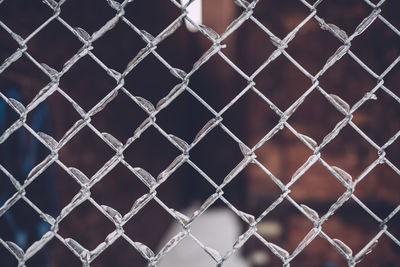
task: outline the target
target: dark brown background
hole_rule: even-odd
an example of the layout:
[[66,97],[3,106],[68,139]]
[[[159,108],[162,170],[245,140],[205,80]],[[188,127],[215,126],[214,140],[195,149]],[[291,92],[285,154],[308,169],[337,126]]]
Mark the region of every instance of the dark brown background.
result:
[[[256,144],[280,119],[254,92],[248,92],[223,115],[225,125],[250,147]],[[247,82],[219,57],[215,56],[190,78],[190,87],[218,111],[246,86]],[[311,81],[281,55],[255,78],[256,87],[283,111],[311,86]],[[60,87],[87,111],[109,92],[117,84],[88,56],[80,60],[61,78]],[[280,195],[280,189],[257,167],[250,165],[225,190],[227,199],[240,209],[258,216]],[[190,158],[218,184],[224,177],[242,158],[236,143],[217,127],[191,151]],[[376,73],[381,74],[400,53],[400,37],[377,19],[363,34],[353,40],[351,50]],[[379,230],[379,224],[351,199],[323,225],[324,232],[347,243],[356,254]],[[354,115],[353,121],[378,145],[382,145],[400,129],[400,104],[380,89],[376,101],[368,100]],[[275,49],[267,36],[252,21],[248,21],[224,42],[228,46],[222,51],[248,75],[252,74]],[[259,160],[286,184],[294,172],[311,154],[310,150],[285,128],[256,152]],[[338,41],[312,19],[300,31],[286,51],[312,74],[316,74],[340,45]],[[400,180],[398,175],[386,165],[379,165],[356,187],[355,194],[374,212],[383,219],[400,203]],[[355,178],[378,157],[377,152],[350,127],[346,127],[321,153],[326,161],[345,170]],[[213,115],[186,91],[157,116],[157,122],[167,133],[176,135],[190,143],[196,134]],[[329,93],[336,94],[352,105],[377,84],[376,80],[346,55],[319,79],[321,87]],[[81,46],[80,42],[55,19],[28,42],[28,51],[39,63],[43,62],[58,70]],[[346,189],[318,162],[291,189],[291,197],[323,214]],[[98,203],[110,206],[125,214],[137,198],[147,192],[145,187],[124,165],[120,164],[92,189],[92,196]],[[115,227],[89,203],[85,202],[71,213],[60,225],[59,233],[63,238],[72,237],[89,249],[95,248]],[[154,129],[150,128],[124,152],[125,159],[134,167],[142,167],[156,177],[180,152]],[[315,90],[288,121],[296,130],[313,138],[319,143],[343,116]],[[126,88],[134,95],[143,97],[155,104],[179,81],[151,54],[126,77]],[[114,154],[90,129],[85,128],[60,151],[59,158],[68,166],[77,167],[90,177]],[[108,67],[121,71],[145,44],[139,36],[120,21],[115,28],[93,44],[94,52]],[[213,188],[190,167],[185,165],[174,174],[158,190],[158,195],[170,208],[181,209],[196,200],[204,200],[213,193]],[[109,132],[124,143],[147,115],[125,95],[121,94],[93,119],[92,124],[102,132]],[[157,52],[174,67],[189,71],[192,65],[212,43],[199,33],[190,33],[183,26],[158,46]],[[298,1],[260,1],[255,10],[255,16],[281,39],[311,12]],[[53,13],[39,1],[8,0],[0,5],[0,19],[24,39]],[[170,1],[137,0],[126,7],[126,17],[139,28],[157,35],[181,13]],[[143,242],[154,250],[171,220],[169,214],[153,201],[126,225],[125,231],[133,240]],[[81,27],[91,34],[115,14],[105,1],[85,0],[69,0],[62,6],[61,17],[74,27]],[[283,230],[281,235],[264,238],[292,251],[313,225],[285,200],[281,205],[263,220],[279,223]],[[19,89],[25,106],[49,80],[25,56],[0,75],[1,92],[12,85]],[[350,35],[372,9],[362,1],[326,1],[318,7],[317,14],[327,22],[337,25]],[[341,256],[325,239],[318,237],[293,261],[292,266],[346,266]],[[80,116],[57,91],[47,99],[51,121],[52,135],[58,141]],[[146,266],[145,260],[121,238],[93,262],[92,266]],[[205,0],[204,5],[204,23],[221,33],[241,11],[230,1]],[[60,167],[55,167],[53,177],[56,182],[56,192],[44,192],[33,183],[29,197],[34,201],[37,194],[56,194],[58,211],[79,191],[78,185]],[[400,264],[400,249],[385,235],[380,238],[378,246],[360,266],[396,266]],[[80,266],[79,261],[56,239],[49,243],[50,266]],[[2,63],[18,46],[4,30],[0,28],[0,58]],[[389,0],[382,7],[382,15],[396,27],[400,27],[398,2]],[[280,266],[280,261],[255,238],[251,238],[241,252],[248,255],[260,249],[270,256],[271,266]],[[386,86],[398,96],[400,68],[398,64],[384,79]],[[400,168],[398,140],[386,150],[388,158]],[[400,238],[399,226],[400,218],[398,213],[388,224],[389,230],[396,238]],[[26,262],[28,266],[38,266],[39,255]],[[17,153],[7,160],[18,162]],[[7,257],[0,261],[12,265]],[[1,180],[8,179],[2,173]]]

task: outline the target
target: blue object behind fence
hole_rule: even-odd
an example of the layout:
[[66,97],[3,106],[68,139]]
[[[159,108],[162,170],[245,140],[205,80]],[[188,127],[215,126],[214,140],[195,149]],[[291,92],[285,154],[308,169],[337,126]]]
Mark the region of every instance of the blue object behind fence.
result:
[[[40,142],[26,131],[22,130],[18,130],[11,135],[0,147],[0,161],[7,170],[11,171],[15,178],[22,183],[25,179],[32,168],[46,156],[50,152]],[[28,219],[27,214],[32,214],[32,208],[26,204],[18,205],[24,200],[19,200],[13,207],[4,214],[0,220],[1,238],[12,241],[25,250],[35,241],[41,238],[43,234],[49,230],[49,225],[37,216]],[[54,170],[51,167],[35,180],[35,188],[41,189],[31,191],[29,196],[40,209],[53,216],[56,216],[56,191]],[[42,103],[30,113],[31,118],[30,125],[33,130],[37,132],[39,131],[51,134],[49,113],[49,109],[46,103]],[[0,103],[0,133],[2,133],[19,117],[16,113],[7,108],[7,104],[4,101]],[[15,189],[11,183],[3,179],[10,179],[1,172],[0,189],[0,207],[11,196],[15,193]],[[29,266],[37,267],[44,267],[49,266],[49,252],[45,249],[38,253],[35,257],[28,261]],[[21,101],[21,97],[16,89],[9,89],[4,93],[7,97]],[[0,257],[1,266],[13,266],[2,260],[8,258],[3,254],[7,251],[1,250]]]

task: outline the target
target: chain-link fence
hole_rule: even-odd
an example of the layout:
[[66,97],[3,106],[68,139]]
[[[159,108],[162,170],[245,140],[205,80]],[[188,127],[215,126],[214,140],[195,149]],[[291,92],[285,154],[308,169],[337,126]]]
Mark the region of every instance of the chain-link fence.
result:
[[[400,171],[384,152],[399,138],[399,130],[380,146],[353,121],[353,114],[365,104],[377,98],[376,94],[380,92],[391,97],[399,105],[400,98],[385,85],[385,78],[400,61],[398,50],[394,60],[380,73],[375,72],[352,51],[352,42],[363,36],[368,28],[378,22],[382,23],[396,35],[400,36],[400,31],[381,14],[381,9],[388,1],[363,1],[368,7],[370,13],[360,21],[353,32],[347,32],[336,25],[324,20],[317,12],[324,1],[296,1],[308,9],[308,15],[281,39],[260,21],[254,11],[260,1],[235,0],[236,7],[241,13],[219,34],[210,27],[193,22],[186,9],[194,0],[183,4],[175,0],[170,0],[179,15],[156,36],[142,29],[125,16],[125,9],[140,0],[106,1],[113,14],[106,23],[90,34],[84,28],[76,27],[63,18],[63,7],[68,1],[44,0],[41,7],[50,11],[50,16],[24,38],[11,28],[6,20],[0,20],[0,26],[19,46],[0,65],[1,74],[23,58],[27,59],[50,80],[34,97],[29,103],[24,105],[1,88],[0,97],[19,115],[0,136],[0,144],[5,142],[23,128],[49,150],[44,159],[34,166],[25,177],[15,177],[2,162],[0,169],[15,190],[10,196],[6,196],[0,208],[0,216],[5,217],[16,203],[25,202],[49,226],[37,241],[23,249],[18,244],[18,240],[9,241],[1,237],[0,242],[18,262],[18,266],[29,266],[29,260],[37,254],[53,239],[57,239],[79,259],[83,266],[88,266],[118,240],[123,239],[141,255],[148,266],[154,266],[185,239],[191,239],[214,261],[216,266],[229,266],[229,259],[242,248],[251,237],[259,240],[284,266],[288,266],[317,237],[327,240],[333,250],[339,252],[349,266],[368,263],[361,260],[374,249],[385,235],[398,247],[400,242],[387,226],[400,210],[399,204],[385,217],[379,216],[354,194],[359,183],[378,166],[383,164],[391,168],[399,179]],[[225,113],[249,92],[255,93],[265,106],[279,116],[277,123],[254,146],[249,146],[224,123]],[[216,57],[220,58],[248,83],[226,104],[218,111],[191,87],[190,80],[207,62]],[[264,177],[274,183],[280,189],[280,195],[257,216],[243,212],[227,198],[224,191],[249,165],[254,165],[263,171]],[[220,201],[246,225],[246,229],[228,251],[224,253],[206,245],[191,230],[191,225],[211,207],[216,201]],[[263,94],[255,82],[258,75],[279,58],[284,58],[311,81],[311,86],[286,109],[279,108],[280,104]],[[192,215],[186,215],[170,207],[158,194],[157,189],[169,180],[184,165],[190,165],[214,190]],[[240,162],[218,184],[191,157],[191,151],[215,129],[219,129],[235,141],[242,154]],[[69,94],[60,84],[60,79],[84,58],[89,57],[114,80],[115,86],[89,109],[82,107],[79,100]],[[288,130],[312,153],[287,182],[276,176],[257,156],[257,150],[284,129]],[[352,200],[378,223],[377,232],[360,250],[354,251],[345,243],[324,231],[324,225],[348,200]],[[291,189],[315,163],[320,163],[341,183],[345,190],[324,214],[320,213],[291,197]],[[291,252],[283,248],[259,233],[257,228],[260,222],[283,202],[287,201],[314,225]],[[122,164],[147,187],[147,192],[135,200],[128,213],[122,214],[113,207],[100,204],[92,196],[92,189],[119,164]],[[157,252],[125,233],[124,226],[139,215],[141,210],[149,209],[149,201],[154,201],[181,226],[180,231],[174,236]],[[376,85],[362,96],[354,105],[350,105],[338,95],[328,93],[319,82],[322,76],[346,55],[352,59],[376,81]],[[275,48],[268,58],[249,75],[233,62],[225,52],[226,42],[247,21],[254,23]],[[63,206],[59,214],[52,216],[35,204],[26,193],[36,180],[55,165],[67,172],[80,189],[70,202]],[[353,177],[346,171],[327,162],[321,153],[345,128],[353,128],[357,134],[357,139],[362,139],[374,148],[377,156],[357,177]],[[314,76],[287,51],[295,37],[310,21],[317,22],[321,31],[328,32],[341,43]],[[93,250],[86,248],[77,241],[59,234],[59,225],[84,202],[88,202],[113,224],[114,228]],[[80,42],[80,49],[64,63],[60,71],[39,61],[29,50],[29,42],[49,25],[57,22]],[[69,166],[59,156],[59,151],[84,129],[88,129],[103,141],[102,146],[114,152],[93,176],[89,177],[80,170]],[[189,142],[169,133],[163,125],[159,116],[183,94],[189,94],[199,104],[213,115]],[[318,142],[296,130],[289,120],[311,95],[316,93],[324,97],[341,115],[340,121]],[[125,78],[150,56],[155,57],[179,82],[159,99],[155,105],[141,96],[137,96],[126,88]],[[157,176],[153,176],[149,171],[131,164],[124,157],[126,150],[137,142],[150,129],[154,129],[180,152]],[[184,21],[190,24],[209,40],[209,48],[197,59],[188,71],[174,67],[156,49],[178,30],[185,27]],[[131,104],[141,108],[147,114],[135,131],[123,142],[107,132],[102,132],[93,124],[93,117],[99,114],[121,95],[127,96]],[[126,65],[122,71],[116,71],[96,55],[95,45],[110,33],[115,26],[123,24],[145,41],[143,47]],[[80,116],[58,141],[48,134],[34,130],[28,116],[33,113],[55,93],[61,95]],[[119,120],[128,122],[130,114],[126,111]],[[2,0],[1,9],[10,0]],[[158,18],[148,14],[153,21]],[[157,79],[156,75],[147,79]]]

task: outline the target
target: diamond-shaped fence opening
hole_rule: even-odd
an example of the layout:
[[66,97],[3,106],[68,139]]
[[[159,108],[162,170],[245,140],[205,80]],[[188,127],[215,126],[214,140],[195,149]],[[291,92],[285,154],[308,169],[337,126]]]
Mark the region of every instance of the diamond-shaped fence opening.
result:
[[162,2],[139,0],[102,0],[98,1],[50,0],[24,2],[20,0],[0,0],[0,266],[143,266],[178,267],[230,266],[237,267],[284,266],[400,266],[400,234],[398,225],[400,213],[399,114],[400,25],[397,13],[400,4],[393,0],[360,0],[344,1],[320,0],[270,1],[248,0],[167,0]]

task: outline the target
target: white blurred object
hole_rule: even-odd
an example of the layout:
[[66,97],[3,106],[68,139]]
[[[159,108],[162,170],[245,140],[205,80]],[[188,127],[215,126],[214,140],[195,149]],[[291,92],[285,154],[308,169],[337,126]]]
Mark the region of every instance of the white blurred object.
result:
[[[188,14],[187,16],[193,21],[197,24],[202,24],[202,0],[196,0],[190,4],[187,8]],[[185,20],[185,24],[188,30],[193,32],[197,31],[197,28],[195,27],[189,22]],[[182,5],[186,5],[189,1],[190,0],[182,0]]]
[[[216,250],[223,256],[233,245],[239,236],[242,234],[239,219],[227,208],[211,208],[194,221],[191,225],[191,233],[206,246]],[[192,238],[188,236],[177,246],[168,253],[165,257],[161,259],[157,265],[159,267],[201,267],[216,266],[215,262]],[[249,267],[249,265],[240,253],[239,250],[227,260],[227,266],[232,267]],[[165,236],[171,236],[182,230],[181,225],[174,224],[166,231]],[[184,214],[191,214],[196,210],[193,206],[188,209],[183,211]],[[160,244],[164,245],[169,240],[162,240]]]

